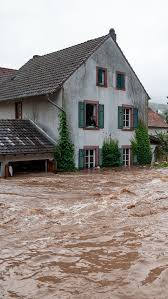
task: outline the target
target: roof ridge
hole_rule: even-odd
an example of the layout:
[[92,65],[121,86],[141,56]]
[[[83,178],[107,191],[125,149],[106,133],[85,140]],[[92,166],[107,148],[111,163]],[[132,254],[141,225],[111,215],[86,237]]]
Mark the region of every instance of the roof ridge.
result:
[[[108,37],[110,36],[109,32],[108,34],[95,38],[90,39],[86,41],[73,45],[63,48],[59,50],[48,53],[42,55],[38,55],[37,53],[37,58],[38,58],[50,55],[56,53],[61,52],[65,50],[72,49],[74,47],[78,46],[82,45],[81,46],[92,41],[104,38],[104,40]],[[36,56],[35,54],[34,56]],[[101,45],[101,42],[100,43]]]

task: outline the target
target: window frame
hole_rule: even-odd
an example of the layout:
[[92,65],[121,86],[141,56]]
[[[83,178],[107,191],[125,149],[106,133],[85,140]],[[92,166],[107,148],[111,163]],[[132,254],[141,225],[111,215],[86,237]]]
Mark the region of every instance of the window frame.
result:
[[[100,87],[106,87],[107,89],[107,68],[97,66],[96,69],[96,85]],[[104,73],[104,84],[99,83],[98,76],[99,70],[102,70]]]
[[[117,71],[116,72],[116,79],[115,86],[116,90],[125,91],[126,91],[126,73],[125,72]],[[124,77],[124,87],[123,88],[119,88],[117,85],[118,80],[117,79],[118,74],[119,75],[123,75]]]
[[91,168],[86,168],[86,151],[89,150],[94,150],[95,152],[95,166],[93,168],[98,166],[99,152],[99,146],[84,146],[83,150],[84,148],[84,169],[93,169]]
[[[133,122],[134,121],[133,118],[134,116],[133,115],[134,111],[134,107],[130,105],[122,105],[123,111],[123,126],[122,130],[126,131],[130,131],[134,130],[133,125],[134,125]],[[126,122],[126,119],[124,120],[124,115],[125,115],[124,111],[128,109],[129,111],[129,126],[124,126],[124,121]]]
[[[131,165],[131,146],[127,145],[123,145],[122,148],[122,156],[123,166],[126,167],[130,167]],[[126,158],[127,153],[125,153],[123,152],[128,150],[130,152],[128,153],[129,159],[127,160],[123,158],[125,157]],[[128,165],[127,166],[126,161],[128,161]]]
[[[84,118],[85,124],[84,129],[87,130],[99,130],[99,122],[98,124],[99,118],[98,120],[99,112],[99,101],[85,100],[84,101],[84,105],[85,107],[84,112],[85,110],[84,114],[85,112]],[[97,126],[93,127],[86,126],[86,105],[88,104],[95,105],[96,107],[96,114],[95,119],[96,125]]]
[[[18,119],[22,120],[22,101],[17,101],[19,102],[15,102],[15,119],[18,120],[20,120]],[[19,104],[20,106],[20,112],[19,109]]]

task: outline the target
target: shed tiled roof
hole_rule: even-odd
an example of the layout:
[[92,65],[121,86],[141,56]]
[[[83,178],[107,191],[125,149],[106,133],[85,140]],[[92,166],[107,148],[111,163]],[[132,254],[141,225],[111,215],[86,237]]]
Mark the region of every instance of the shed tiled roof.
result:
[[56,90],[62,86],[62,85],[79,66],[86,61],[89,56],[109,37],[109,34],[95,39],[93,39],[85,42],[62,50],[41,56],[36,55],[20,68],[14,76],[0,83],[0,101],[5,100],[14,99],[39,95],[43,95],[48,93],[52,93]]
[[167,128],[168,130],[168,125],[162,116],[155,112],[150,108],[148,108],[148,127],[151,128],[165,128],[165,129]]
[[32,122],[28,120],[0,120],[0,155],[13,154],[32,154],[53,153],[54,147],[53,143],[41,132],[40,132]]

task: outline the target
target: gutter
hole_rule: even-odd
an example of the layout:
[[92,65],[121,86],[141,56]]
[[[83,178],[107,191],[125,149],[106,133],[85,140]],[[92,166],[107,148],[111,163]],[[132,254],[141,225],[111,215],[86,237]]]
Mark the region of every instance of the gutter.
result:
[[56,104],[51,100],[50,99],[48,94],[46,94],[46,96],[48,100],[48,102],[49,102],[58,109],[64,113],[66,113],[64,109]]
[[32,120],[29,119],[30,122],[44,135],[45,135],[48,140],[55,145],[57,145],[57,142],[52,138],[41,128]]

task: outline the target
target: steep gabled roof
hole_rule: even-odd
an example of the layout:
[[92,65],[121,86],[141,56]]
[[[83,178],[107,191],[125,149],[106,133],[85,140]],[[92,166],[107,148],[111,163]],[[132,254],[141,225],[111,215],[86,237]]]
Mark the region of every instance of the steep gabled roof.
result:
[[33,96],[50,94],[61,88],[63,84],[90,56],[111,36],[115,42],[123,57],[126,61],[149,98],[148,94],[120,48],[117,43],[115,37],[115,33],[114,29],[110,29],[110,31],[107,35],[94,39],[85,42],[62,50],[41,56],[36,55],[20,68],[14,76],[10,77],[5,80],[0,81],[0,101],[6,100],[23,98]]
[[168,129],[168,125],[162,116],[160,115],[156,112],[155,112],[150,108],[148,108],[148,127],[151,128],[163,128]]
[[41,132],[37,129],[37,128],[31,121],[27,120],[0,120],[0,155],[13,154],[38,154],[53,153],[54,149],[54,146],[52,142]]
[[92,53],[110,36],[108,35],[93,39],[85,42],[62,50],[41,56],[36,55],[31,59],[17,71],[16,75],[8,80],[3,81],[0,85],[0,101],[4,100],[15,99],[23,97],[27,97],[39,95],[43,95],[48,93],[52,93],[60,87],[81,64],[83,64]]

